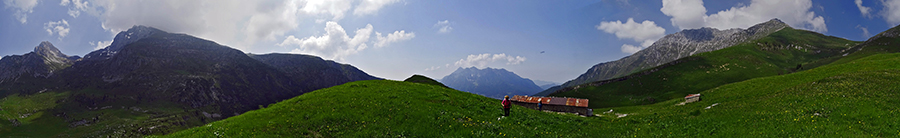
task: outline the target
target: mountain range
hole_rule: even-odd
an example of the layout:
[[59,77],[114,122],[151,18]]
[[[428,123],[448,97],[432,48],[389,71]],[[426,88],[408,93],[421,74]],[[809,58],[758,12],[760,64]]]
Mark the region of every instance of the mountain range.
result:
[[688,29],[672,34],[667,35],[653,43],[652,45],[629,56],[613,61],[596,64],[583,74],[557,87],[550,88],[537,95],[546,95],[566,87],[570,87],[591,82],[605,80],[623,76],[647,69],[662,65],[676,60],[685,57],[700,53],[717,50],[729,47],[734,45],[763,37],[789,26],[777,18],[772,20],[752,26],[746,29],[737,28],[722,30],[706,27],[698,29]]
[[[315,90],[354,81],[378,79],[352,66],[307,55],[277,54],[253,55],[210,41],[184,34],[169,33],[155,28],[144,26],[135,26],[128,30],[118,33],[110,46],[90,53],[83,58],[63,54],[48,42],[42,42],[33,52],[20,56],[16,55],[0,58],[0,90],[1,94],[29,99],[49,92],[56,101],[33,101],[37,105],[48,105],[39,107],[23,107],[22,111],[11,112],[11,105],[0,105],[11,116],[22,116],[23,118],[7,118],[12,122],[33,126],[47,126],[66,125],[71,129],[47,130],[48,136],[125,137],[167,133],[236,115]],[[15,132],[29,132],[21,129],[30,128],[22,126],[10,129],[0,129],[0,133],[16,136]]]
[[501,69],[488,68],[480,69],[474,67],[464,68],[460,67],[452,73],[442,78],[440,81],[447,86],[454,89],[482,95],[496,99],[500,99],[508,95],[531,95],[542,90],[539,86],[535,85],[532,80],[520,77],[514,73],[501,68]]

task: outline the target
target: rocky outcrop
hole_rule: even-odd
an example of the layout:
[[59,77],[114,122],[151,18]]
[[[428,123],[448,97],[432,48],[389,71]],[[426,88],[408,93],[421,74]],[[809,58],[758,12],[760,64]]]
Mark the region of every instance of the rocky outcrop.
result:
[[634,54],[615,61],[601,63],[593,66],[585,73],[575,79],[553,88],[546,90],[542,93],[552,92],[564,87],[569,87],[581,84],[609,79],[623,76],[643,70],[658,66],[675,60],[695,54],[717,50],[751,40],[757,39],[768,35],[789,26],[778,19],[771,20],[746,29],[732,28],[734,29],[720,30],[706,27],[698,29],[689,29],[676,33],[668,35],[660,39],[647,48],[640,51]]

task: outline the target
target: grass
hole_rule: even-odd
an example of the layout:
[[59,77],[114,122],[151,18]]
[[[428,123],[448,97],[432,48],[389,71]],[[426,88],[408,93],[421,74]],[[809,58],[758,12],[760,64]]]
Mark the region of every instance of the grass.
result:
[[334,137],[431,137],[448,136],[471,137],[495,137],[578,136],[583,129],[581,125],[600,124],[601,120],[587,118],[569,114],[564,115],[545,113],[516,106],[512,110],[511,117],[500,118],[502,111],[499,100],[459,91],[435,85],[385,80],[370,80],[353,82],[312,92],[275,104],[263,109],[248,112],[242,115],[211,123],[207,125],[175,133],[165,137]]
[[859,43],[831,36],[826,36],[813,32],[785,28],[768,36],[720,50],[698,54],[677,60],[668,64],[643,71],[625,77],[585,84],[559,91],[549,95],[553,96],[587,98],[591,100],[590,107],[594,108],[644,105],[674,99],[679,99],[691,93],[696,93],[722,85],[754,78],[786,74],[806,69],[814,68],[828,63],[835,60],[821,61],[833,57],[840,57],[841,51]]
[[[704,100],[684,105],[675,105],[683,100],[676,99],[664,101],[652,105],[600,108],[594,111],[601,117],[582,117],[573,115],[542,112],[514,106],[512,116],[498,119],[501,113],[498,100],[432,85],[384,80],[360,81],[315,91],[234,117],[164,136],[151,137],[502,137],[682,137],[686,136],[721,137],[900,137],[896,118],[900,118],[900,92],[900,54],[879,54],[843,64],[832,64],[809,70],[786,75],[757,78],[725,85],[701,92]],[[622,114],[629,114],[624,117],[616,117]]]
[[[50,92],[45,92],[32,95],[26,95],[12,94],[0,100],[0,116],[3,119],[0,123],[0,132],[0,136],[29,135],[43,137],[49,137],[54,135],[53,131],[61,131],[67,129],[61,119],[49,119],[48,115],[53,117],[53,113],[45,111],[55,107],[60,99],[68,95],[67,91],[62,93]],[[33,125],[35,124],[57,124],[55,125]]]

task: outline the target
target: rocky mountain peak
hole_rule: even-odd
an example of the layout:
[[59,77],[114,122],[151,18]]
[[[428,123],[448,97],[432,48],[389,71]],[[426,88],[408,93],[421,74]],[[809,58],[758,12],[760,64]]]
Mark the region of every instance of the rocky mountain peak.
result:
[[776,18],[774,18],[766,22],[755,25],[750,27],[746,30],[748,34],[754,37],[759,37],[773,33],[786,27],[790,27],[789,25]]
[[67,57],[66,55],[61,53],[54,45],[49,42],[45,41],[44,41],[39,44],[39,45],[35,47],[33,52],[44,57]]
[[166,32],[152,27],[139,25],[136,25],[131,28],[125,31],[119,32],[115,37],[113,41],[110,45],[103,49],[98,50],[85,55],[85,59],[93,60],[100,59],[108,59],[114,55],[126,45],[130,44],[155,34],[164,33],[168,33]]

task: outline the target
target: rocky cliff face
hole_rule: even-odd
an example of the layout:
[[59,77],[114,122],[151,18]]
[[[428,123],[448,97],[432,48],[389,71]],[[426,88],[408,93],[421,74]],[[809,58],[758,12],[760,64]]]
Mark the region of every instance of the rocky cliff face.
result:
[[459,90],[486,96],[492,98],[499,99],[506,95],[531,95],[544,89],[542,89],[536,85],[529,79],[523,78],[515,74],[504,69],[494,69],[490,68],[482,69],[478,69],[474,67],[468,68],[459,68],[449,75],[439,80],[448,87]]
[[73,62],[79,58],[78,56],[68,56],[62,53],[54,46],[51,43],[44,41],[34,48],[34,51],[28,53],[23,55],[17,55],[7,56],[1,59],[0,60],[0,83],[18,80],[21,76],[22,77],[48,78],[58,71],[70,66]]
[[717,50],[751,40],[757,39],[768,35],[789,26],[777,19],[772,20],[744,29],[737,28],[724,30],[720,30],[712,28],[688,29],[677,33],[668,35],[660,39],[649,47],[634,54],[615,61],[607,62],[595,65],[586,72],[575,79],[565,83],[559,87],[551,88],[547,91],[553,91],[557,90],[561,87],[568,87],[591,82],[604,80],[623,76],[646,69],[661,65],[673,61],[677,59],[695,54]]

